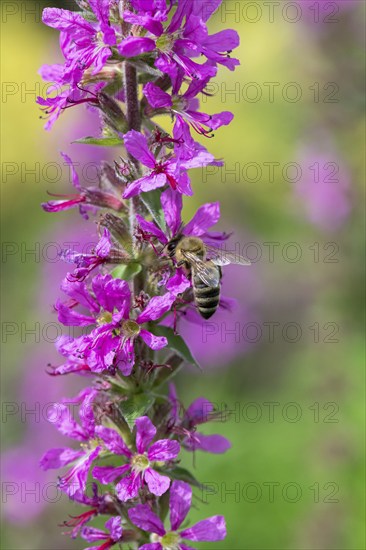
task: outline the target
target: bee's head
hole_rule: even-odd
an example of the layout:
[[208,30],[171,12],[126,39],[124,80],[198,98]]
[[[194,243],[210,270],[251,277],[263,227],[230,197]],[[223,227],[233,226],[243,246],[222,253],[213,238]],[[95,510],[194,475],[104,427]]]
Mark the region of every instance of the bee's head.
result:
[[175,253],[177,246],[182,237],[180,235],[171,239],[166,246],[166,247],[169,257],[173,257]]

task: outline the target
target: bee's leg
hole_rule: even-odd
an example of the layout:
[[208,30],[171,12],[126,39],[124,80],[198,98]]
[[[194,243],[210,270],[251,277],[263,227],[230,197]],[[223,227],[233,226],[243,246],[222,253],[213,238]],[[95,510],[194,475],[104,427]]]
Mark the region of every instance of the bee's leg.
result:
[[188,264],[186,260],[181,260],[175,264],[177,265],[175,266],[180,267],[184,267],[185,271],[186,272],[188,276],[190,276],[191,270],[189,263]]

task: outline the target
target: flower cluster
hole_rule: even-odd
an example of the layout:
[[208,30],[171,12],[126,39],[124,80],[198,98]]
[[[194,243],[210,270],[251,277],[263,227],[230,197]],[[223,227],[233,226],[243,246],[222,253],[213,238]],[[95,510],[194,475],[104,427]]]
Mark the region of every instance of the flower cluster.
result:
[[[200,309],[205,319],[219,307],[221,269],[208,250],[223,243],[228,235],[210,230],[220,219],[219,203],[204,203],[189,222],[182,221],[183,195],[193,195],[188,169],[223,164],[194,139],[195,133],[210,138],[213,131],[232,122],[232,113],[205,114],[199,110],[199,97],[221,65],[232,71],[239,62],[229,54],[240,43],[236,32],[230,29],[209,35],[207,22],[222,0],[76,0],[80,11],[46,8],[43,13],[43,23],[60,31],[60,44],[65,63],[41,67],[42,77],[51,82],[49,98],[37,98],[47,117],[47,130],[67,108],[84,104],[100,113],[101,135],[78,140],[85,144],[121,146],[126,156],[117,158],[113,166],[103,162],[99,172],[99,187],[83,187],[70,156],[62,154],[70,168],[76,193],[43,203],[45,212],[56,212],[77,206],[83,217],[98,216],[99,243],[88,253],[64,250],[61,257],[72,266],[61,284],[62,296],[54,303],[59,322],[68,327],[75,327],[76,334],[59,337],[56,350],[65,358],[63,364],[50,367],[49,375],[60,376],[72,373],[83,377],[89,384],[72,399],[65,399],[49,410],[49,419],[61,433],[75,442],[74,446],[50,449],[40,461],[44,470],[64,468],[58,486],[75,502],[87,507],[87,511],[65,523],[71,536],[98,543],[94,548],[107,549],[116,545],[149,550],[188,550],[187,541],[219,541],[226,537],[225,518],[216,515],[194,525],[181,527],[190,510],[193,486],[200,486],[192,474],[180,466],[181,452],[199,450],[219,454],[231,448],[228,440],[220,435],[206,435],[196,429],[216,415],[211,402],[200,397],[185,410],[171,382],[167,397],[160,391],[185,363],[197,364],[187,344],[179,334],[179,318]],[[164,131],[155,118],[167,114],[174,120],[171,134]],[[110,516],[102,530],[89,524],[100,515]],[[181,241],[196,248],[193,252],[186,248],[179,257],[177,247]],[[164,521],[169,501],[170,525]],[[201,268],[200,283],[193,284]]]

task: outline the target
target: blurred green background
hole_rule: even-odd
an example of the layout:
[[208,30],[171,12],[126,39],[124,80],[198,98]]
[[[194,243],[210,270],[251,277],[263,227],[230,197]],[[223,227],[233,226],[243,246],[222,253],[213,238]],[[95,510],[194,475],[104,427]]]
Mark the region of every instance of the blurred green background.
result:
[[[227,1],[211,21],[212,33],[229,26],[240,32],[241,46],[235,53],[242,65],[233,74],[222,68],[211,87],[215,95],[202,104],[206,111],[232,110],[236,116],[231,126],[217,131],[214,139],[203,143],[218,157],[225,159],[226,169],[193,174],[195,194],[186,207],[187,220],[202,202],[221,201],[221,229],[235,232],[234,238],[254,261],[249,273],[228,267],[226,295],[234,294],[247,309],[211,326],[214,337],[201,329],[205,373],[185,372],[176,381],[185,404],[202,395],[215,402],[220,410],[231,410],[226,423],[215,421],[204,427],[205,433],[222,433],[231,439],[234,448],[223,456],[185,455],[184,462],[212,491],[197,492],[191,521],[221,512],[227,517],[228,538],[211,546],[218,549],[339,549],[360,550],[364,548],[364,427],[364,178],[365,174],[364,49],[364,2],[315,2],[318,14],[305,1],[272,3]],[[57,34],[40,23],[40,12],[45,5],[71,7],[71,2],[4,2],[2,8],[2,124],[2,324],[3,452],[2,549],[82,548],[82,542],[63,537],[59,525],[77,511],[63,498],[46,497],[32,482],[33,471],[54,430],[32,415],[22,414],[22,403],[49,402],[64,394],[73,396],[80,384],[51,379],[45,373],[47,362],[58,362],[53,350],[52,330],[42,335],[42,327],[55,321],[52,308],[65,267],[55,261],[51,244],[79,240],[77,211],[51,216],[39,208],[48,191],[63,193],[70,189],[65,169],[59,178],[50,163],[60,163],[58,151],[68,152],[76,162],[86,163],[102,153],[69,143],[98,129],[98,119],[81,107],[65,112],[50,134],[43,130],[35,97],[45,89],[36,72],[42,63],[54,63],[59,56]],[[91,221],[81,232],[85,241],[91,242],[96,228]],[[108,157],[118,157],[119,150],[112,150]]]

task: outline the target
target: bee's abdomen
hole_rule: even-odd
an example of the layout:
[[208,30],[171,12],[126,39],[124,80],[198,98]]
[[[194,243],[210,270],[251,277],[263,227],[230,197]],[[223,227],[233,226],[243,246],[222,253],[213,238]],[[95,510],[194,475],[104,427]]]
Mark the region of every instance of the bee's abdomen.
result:
[[200,278],[196,275],[193,279],[194,296],[196,305],[199,313],[205,319],[209,319],[216,311],[218,307],[220,299],[220,287],[210,287],[203,283]]

